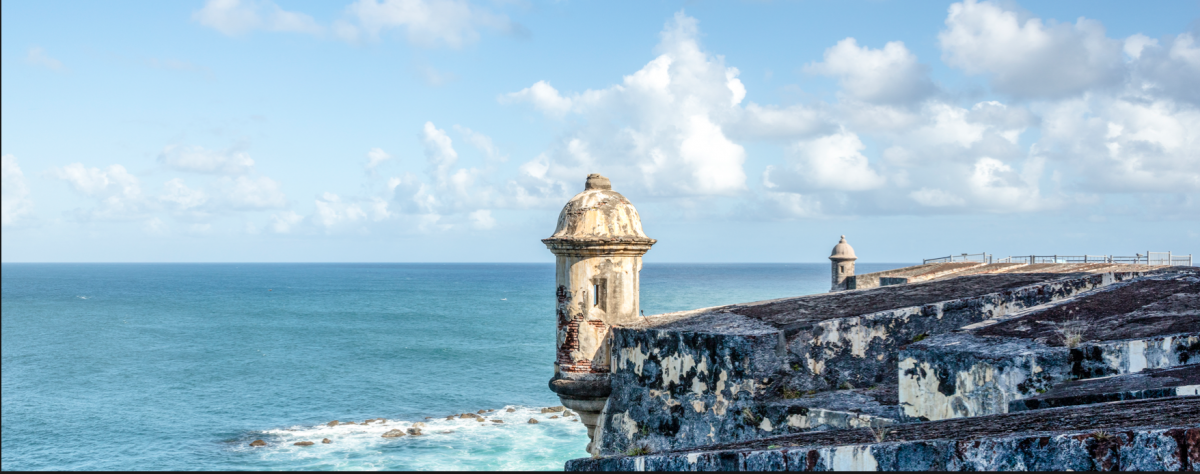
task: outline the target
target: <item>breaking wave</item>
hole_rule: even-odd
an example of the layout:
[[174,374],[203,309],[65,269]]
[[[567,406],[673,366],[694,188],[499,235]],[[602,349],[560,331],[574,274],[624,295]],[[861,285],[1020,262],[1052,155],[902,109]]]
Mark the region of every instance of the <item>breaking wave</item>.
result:
[[[295,469],[338,470],[561,470],[566,460],[586,456],[587,430],[577,417],[563,417],[561,413],[541,413],[541,408],[508,406],[482,414],[483,422],[473,418],[431,418],[423,420],[385,420],[363,424],[363,420],[344,420],[338,425],[297,426],[249,432],[230,442],[234,457],[242,457],[248,468],[267,467]],[[383,434],[393,429],[407,430],[420,421],[422,435],[384,438]],[[264,447],[251,447],[249,443],[260,438],[268,444]],[[313,441],[312,446],[296,446],[294,442]],[[530,419],[538,420],[536,424],[529,423]]]

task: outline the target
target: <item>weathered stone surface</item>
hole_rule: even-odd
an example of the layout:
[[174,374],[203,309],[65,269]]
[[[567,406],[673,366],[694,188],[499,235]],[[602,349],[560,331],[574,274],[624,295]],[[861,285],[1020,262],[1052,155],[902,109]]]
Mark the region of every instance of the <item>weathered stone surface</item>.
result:
[[[909,345],[900,355],[899,398],[905,420],[932,420],[1006,412],[1020,400],[1033,398],[1068,380],[1134,373],[1147,368],[1167,368],[1200,361],[1200,305],[1189,291],[1200,291],[1195,270],[1171,270],[1066,298],[1055,303],[967,327],[967,332],[941,335]],[[1065,347],[1063,334],[1073,335],[1069,347]],[[1120,395],[1096,402],[1122,399]],[[1118,339],[1132,335],[1138,339]]]
[[267,445],[265,441],[260,439],[251,442],[250,445],[252,447],[264,447]]
[[406,434],[413,436],[419,436],[423,435],[422,431],[419,428],[413,427],[406,429]]
[[515,412],[517,410],[514,408],[507,408],[505,411],[509,413]]
[[1066,346],[1064,332],[1074,329],[1080,342],[1145,339],[1156,336],[1197,331],[1200,326],[1200,279],[1195,276],[1180,276],[1166,275],[1118,285],[1075,298],[1042,311],[1037,311],[1021,317],[1008,320],[976,331],[979,336],[1003,336],[1037,340],[1051,346]]
[[327,438],[323,438],[321,442],[324,444],[329,444],[333,442],[331,440]]
[[804,471],[833,470],[952,470],[1190,470],[1200,458],[1193,454],[1200,446],[1200,397],[1177,397],[1172,399],[1131,401],[1099,406],[1066,408],[896,426],[882,443],[867,429],[813,432],[708,448],[704,451],[679,451],[637,456],[616,456],[568,461],[566,470],[781,470]]
[[557,406],[553,407],[546,407],[541,409],[540,412],[544,414],[547,413],[554,413],[563,412],[566,408],[563,406]]
[[[944,281],[727,306],[657,316],[612,330],[612,393],[597,426],[596,442],[601,454],[623,453],[642,444],[655,451],[701,446],[837,425],[788,422],[796,413],[792,402],[779,403],[790,394],[884,386],[887,394],[897,383],[899,349],[917,340],[1133,278],[1135,274],[1016,274],[1012,275],[980,275]],[[848,426],[861,415],[889,418],[884,414],[856,412],[842,416]]]
[[298,442],[292,444],[298,446],[311,446],[315,444],[314,442],[310,441],[302,441]]
[[338,420],[334,420],[327,423],[327,426],[334,427],[332,426],[336,426],[340,423],[339,422]]
[[1187,395],[1200,395],[1200,363],[1181,367],[1166,369],[1147,369],[1138,373],[1092,379],[1065,382],[1056,386],[1047,392],[1024,399],[1010,402],[1009,412],[1099,403],[1146,398],[1157,398]]
[[392,429],[382,434],[381,437],[388,438],[404,437],[406,434],[404,430],[396,429]]
[[532,424],[537,424],[539,423],[538,420],[534,419],[535,418],[530,418],[527,423]]
[[422,422],[416,422],[412,424],[413,429],[414,428],[424,428],[427,426],[426,423]]

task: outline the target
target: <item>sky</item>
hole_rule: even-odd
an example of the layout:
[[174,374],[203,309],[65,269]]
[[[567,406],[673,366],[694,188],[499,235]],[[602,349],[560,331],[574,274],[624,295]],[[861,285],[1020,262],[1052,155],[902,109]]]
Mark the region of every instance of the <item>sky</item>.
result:
[[559,211],[591,173],[601,173],[638,208],[647,235],[658,240],[646,262],[824,262],[842,234],[863,262],[910,262],[952,254],[987,252],[996,255],[1130,255],[1150,251],[1197,252],[1200,244],[1200,1],[912,2],[881,1],[611,2],[496,0],[361,0],[347,1],[196,0],[175,2],[5,2],[0,5],[0,153],[3,159],[2,261],[6,262],[553,262],[541,241],[553,233]]

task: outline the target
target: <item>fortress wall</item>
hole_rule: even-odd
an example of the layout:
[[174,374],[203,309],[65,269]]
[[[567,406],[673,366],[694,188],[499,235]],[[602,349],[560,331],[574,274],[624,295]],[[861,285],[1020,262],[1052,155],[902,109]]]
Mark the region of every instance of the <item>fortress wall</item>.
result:
[[1135,373],[1147,368],[1155,369],[1200,363],[1196,354],[1200,346],[1200,332],[1143,339],[1080,344],[1079,348],[1049,347],[1035,342],[1011,339],[1003,342],[987,341],[969,334],[946,334],[901,352],[899,367],[899,396],[903,421],[924,421],[1007,413],[1012,402],[1035,396],[1064,381]]
[[[1133,282],[1118,284],[1016,315],[966,328],[967,332],[944,334],[911,345],[900,352],[898,389],[902,421],[923,421],[1006,413],[1013,402],[1038,396],[1064,381],[1113,376],[1200,363],[1200,297],[1196,277],[1185,273],[1163,273]],[[1067,342],[1067,333],[1074,333],[1073,341]]]
[[794,446],[754,450],[747,449],[572,460],[566,464],[566,471],[928,471],[1194,471],[1200,462],[1200,427],[1183,425],[1169,428],[1133,428],[1111,433],[1098,430],[1024,434],[958,441],[945,439],[889,442],[841,446]]
[[754,420],[755,398],[782,364],[781,351],[782,332],[762,323],[738,321],[751,328],[727,334],[619,328],[613,331],[613,358],[612,391],[598,426],[596,443],[602,454],[617,454],[640,448],[656,451],[762,437],[760,431],[769,433],[773,429],[771,421]]
[[1003,316],[1016,311],[1060,300],[1116,282],[1128,279],[1138,274],[1093,274],[1075,278],[1056,280],[969,298],[964,298],[867,314],[859,316],[819,321],[806,328],[788,336],[787,352],[792,371],[786,377],[790,387],[803,391],[835,389],[841,387],[868,387],[873,385],[897,383],[897,367],[900,349],[926,336],[946,333],[974,323]]
[[1064,298],[1133,276],[1129,274],[1096,274],[1075,278],[1051,281],[988,294],[855,316],[815,321],[800,327],[774,325],[721,308],[693,311],[679,322],[652,327],[622,327],[612,330],[612,392],[596,429],[600,455],[614,455],[647,449],[653,452],[701,447],[823,428],[840,428],[890,423],[892,416],[854,414],[855,410],[831,410],[830,414],[782,403],[800,393],[897,384],[898,351],[923,335],[940,335],[967,325]]

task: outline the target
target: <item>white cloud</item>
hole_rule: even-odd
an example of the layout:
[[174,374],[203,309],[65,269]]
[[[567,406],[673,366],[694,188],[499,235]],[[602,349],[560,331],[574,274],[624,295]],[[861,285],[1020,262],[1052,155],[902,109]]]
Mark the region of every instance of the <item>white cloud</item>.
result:
[[970,190],[974,197],[988,209],[995,212],[1020,212],[1041,210],[1047,208],[1057,207],[1057,201],[1042,199],[1036,180],[1041,174],[1043,163],[1040,158],[1032,158],[1027,162],[1023,173],[1017,173],[1011,166],[993,158],[983,157],[976,162],[969,178]]
[[849,191],[861,191],[873,189],[883,186],[886,180],[871,167],[867,157],[860,152],[866,147],[856,134],[844,131],[810,140],[798,141],[788,148],[791,159],[790,167],[778,170],[770,165],[764,173],[764,183],[771,183],[784,189],[797,188]]
[[1106,193],[1135,192],[1168,193],[1200,193],[1200,109],[1165,99],[1093,97],[1047,105],[1044,113],[1041,146],[1049,157],[1071,166],[1077,179],[1072,183],[1083,191]]
[[164,191],[162,195],[158,196],[159,200],[170,204],[180,211],[192,210],[201,206],[208,202],[208,195],[201,190],[189,188],[182,179],[177,178],[164,182]]
[[917,62],[917,58],[899,41],[888,42],[883,49],[873,49],[858,46],[855,38],[846,38],[824,52],[824,62],[809,64],[804,68],[809,72],[837,77],[844,92],[854,99],[870,102],[900,104],[916,102],[928,97],[938,90],[929,77],[929,68]]
[[369,171],[374,171],[377,166],[393,157],[380,148],[372,148],[367,152],[368,162],[365,167]]
[[80,163],[75,163],[59,168],[55,168],[54,173],[57,178],[65,180],[77,191],[87,196],[96,197],[118,196],[129,199],[139,197],[141,192],[137,178],[128,173],[123,166],[115,164],[102,170],[98,168],[87,168]]
[[13,154],[0,156],[0,209],[0,225],[9,226],[19,222],[24,217],[32,214],[33,204],[25,177]]
[[429,167],[429,173],[441,183],[445,182],[450,171],[458,161],[458,154],[453,147],[451,138],[443,130],[439,129],[431,122],[425,122],[420,137],[424,143],[425,153]]
[[541,158],[548,166],[540,175],[553,181],[573,183],[588,173],[599,172],[611,177],[619,190],[641,189],[653,194],[683,196],[733,195],[745,191],[744,148],[727,137],[725,129],[741,118],[740,103],[746,94],[736,68],[726,67],[723,58],[703,52],[697,40],[697,21],[680,12],[664,28],[657,50],[660,54],[640,70],[624,77],[621,83],[602,89],[564,96],[543,80],[526,89],[503,97],[501,101],[527,101],[553,119],[577,113],[581,120],[559,139],[558,143]]
[[313,217],[316,222],[325,228],[327,233],[340,224],[350,224],[367,219],[367,213],[356,203],[343,202],[339,196],[333,193],[327,192],[315,201],[316,211]]
[[1117,84],[1123,79],[1122,42],[1107,38],[1103,26],[1097,21],[1081,18],[1074,24],[1043,23],[1040,18],[1023,18],[1021,13],[987,1],[968,0],[951,5],[945,28],[938,36],[943,61],[970,74],[990,74],[995,90],[1020,97],[1060,97]]
[[68,182],[77,192],[97,200],[98,206],[89,211],[76,213],[77,217],[84,219],[128,219],[144,213],[145,207],[139,181],[122,166],[117,164],[111,165],[104,169],[86,167],[80,163],[75,163],[62,167],[51,169],[51,175]]
[[[1135,77],[1138,81],[1134,85],[1161,98],[1183,101],[1200,106],[1200,87],[1195,86],[1200,82],[1200,46],[1189,32],[1168,39],[1167,44],[1159,46],[1156,40],[1138,44],[1138,55],[1133,64]],[[1134,36],[1126,41],[1126,51],[1129,52]]]
[[250,173],[253,169],[254,162],[247,153],[231,151],[222,152],[213,150],[209,150],[199,146],[185,147],[171,145],[164,148],[157,158],[159,162],[178,170],[202,173],[228,175],[242,175]]
[[273,209],[281,208],[287,206],[287,199],[280,189],[280,183],[267,177],[252,178],[244,176],[240,176],[236,178],[223,177],[216,183],[227,205],[237,210],[250,210]]
[[556,117],[561,117],[570,112],[575,100],[562,97],[558,91],[546,81],[542,80],[520,91],[506,94],[500,97],[500,103],[529,102],[545,114]]
[[292,32],[318,34],[324,30],[313,18],[306,14],[284,10],[269,0],[208,0],[201,9],[193,13],[192,18],[202,25],[215,29],[228,36],[240,36],[255,30],[261,30],[277,32]]
[[335,32],[341,38],[353,41],[359,39],[361,32],[376,40],[385,29],[402,28],[411,43],[423,46],[432,46],[443,44],[452,48],[459,48],[478,40],[480,27],[519,36],[524,34],[524,28],[513,22],[505,15],[493,13],[462,0],[359,0],[345,8],[348,15],[356,24],[344,21],[335,24]]
[[1142,51],[1148,46],[1157,46],[1159,43],[1157,39],[1153,39],[1139,33],[1130,36],[1124,41],[1123,50],[1131,59],[1138,59],[1140,56]]
[[56,71],[60,71],[64,70],[62,63],[58,60],[47,55],[43,48],[35,46],[29,49],[26,57],[26,61],[32,64],[50,69]]

